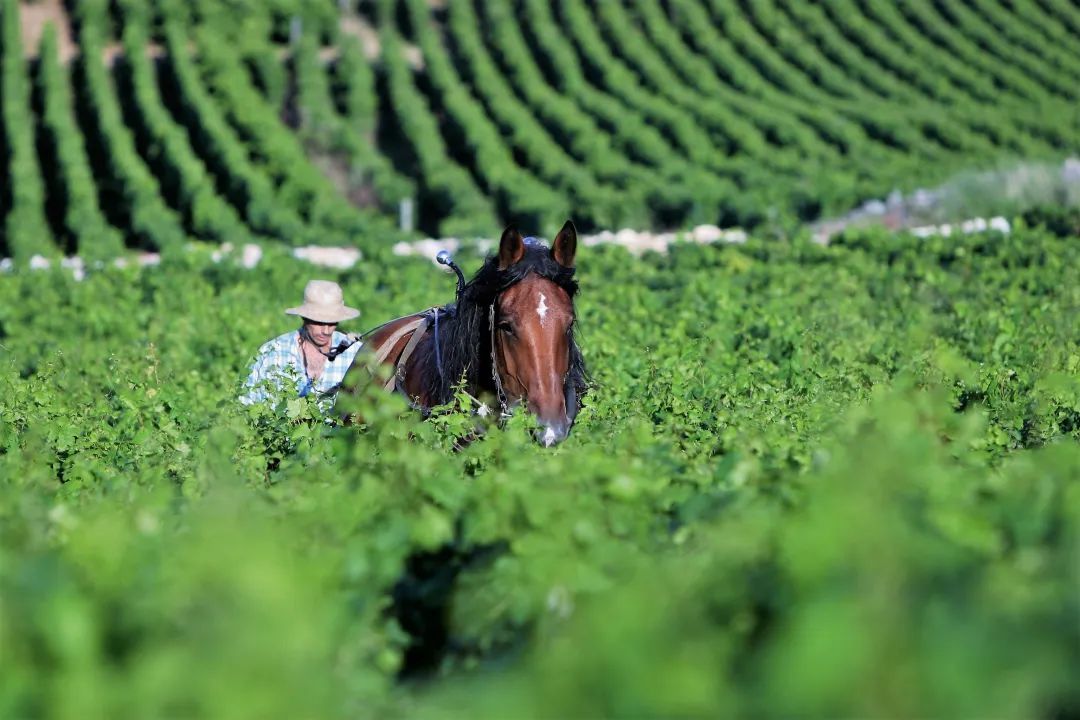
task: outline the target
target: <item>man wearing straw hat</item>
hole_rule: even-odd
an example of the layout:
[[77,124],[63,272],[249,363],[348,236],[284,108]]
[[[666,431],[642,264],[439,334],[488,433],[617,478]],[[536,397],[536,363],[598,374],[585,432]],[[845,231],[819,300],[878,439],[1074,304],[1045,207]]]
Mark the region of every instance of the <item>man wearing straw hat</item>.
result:
[[[344,304],[342,289],[337,283],[323,280],[311,280],[305,287],[303,304],[285,310],[286,314],[298,316],[303,320],[299,330],[290,331],[263,344],[246,380],[247,391],[240,399],[243,404],[251,404],[269,399],[274,388],[288,387],[289,382],[295,383],[297,395],[302,398],[313,392],[321,398],[336,392],[362,344],[344,333],[336,331],[337,323],[358,317],[361,312]],[[335,350],[343,343],[349,346],[339,353]]]

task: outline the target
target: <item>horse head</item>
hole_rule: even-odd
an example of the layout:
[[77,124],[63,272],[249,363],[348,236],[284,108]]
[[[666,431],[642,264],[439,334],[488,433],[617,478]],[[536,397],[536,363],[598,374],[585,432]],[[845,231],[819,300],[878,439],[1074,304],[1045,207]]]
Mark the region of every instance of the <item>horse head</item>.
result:
[[[566,438],[576,417],[587,384],[585,364],[574,338],[576,282],[573,277],[577,236],[574,225],[567,220],[549,247],[534,238],[523,237],[512,225],[502,233],[497,254],[488,258],[468,283],[460,283],[456,305],[395,319],[365,334],[365,341],[379,362],[395,365],[395,370],[385,387],[398,389],[422,412],[451,401],[461,381],[474,396],[494,393],[504,414],[521,405],[538,418],[541,427],[536,434],[537,440],[548,447]],[[440,261],[458,271],[451,259],[445,257]]]
[[495,262],[498,271],[505,275],[504,288],[494,297],[490,306],[488,322],[491,339],[492,373],[500,401],[507,406],[522,404],[537,418],[541,426],[536,439],[548,447],[565,439],[575,419],[584,387],[584,364],[574,339],[575,312],[573,298],[578,286],[572,281],[577,243],[576,229],[568,220],[554,239],[550,248],[532,238],[524,238],[513,225],[503,232]]

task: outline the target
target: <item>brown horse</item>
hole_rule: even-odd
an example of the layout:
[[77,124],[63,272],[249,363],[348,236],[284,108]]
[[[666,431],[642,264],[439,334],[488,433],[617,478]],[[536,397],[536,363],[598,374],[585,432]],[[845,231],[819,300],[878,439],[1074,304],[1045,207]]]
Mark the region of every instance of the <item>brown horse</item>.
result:
[[[459,382],[473,397],[494,397],[505,415],[521,402],[540,422],[536,439],[548,447],[566,438],[576,416],[588,382],[584,362],[574,338],[575,313],[573,300],[578,288],[573,274],[578,233],[568,220],[549,247],[532,237],[524,238],[513,225],[502,232],[497,255],[488,258],[473,278],[459,289],[458,303],[395,319],[365,334],[364,343],[380,363],[394,365],[394,374],[385,385],[402,393],[423,412],[450,401]],[[343,385],[350,388],[353,378],[347,377]]]

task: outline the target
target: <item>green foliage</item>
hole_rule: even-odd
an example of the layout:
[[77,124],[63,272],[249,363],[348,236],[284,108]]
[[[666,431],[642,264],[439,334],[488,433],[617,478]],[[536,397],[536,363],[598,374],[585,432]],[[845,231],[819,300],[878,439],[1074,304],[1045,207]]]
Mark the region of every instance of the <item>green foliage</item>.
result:
[[[360,424],[341,428],[312,402],[291,399],[247,409],[235,400],[254,348],[291,325],[280,312],[311,274],[272,248],[255,271],[196,252],[147,269],[91,268],[85,280],[19,270],[0,278],[0,692],[3,715],[425,717],[820,715],[825,716],[1024,716],[1075,710],[1077,550],[1080,546],[1080,348],[1074,330],[1080,291],[1070,278],[1080,259],[1074,239],[1033,229],[928,240],[874,233],[843,236],[834,246],[755,240],[740,246],[683,245],[635,260],[618,248],[592,247],[580,254],[579,330],[595,384],[568,440],[551,451],[537,446],[521,413],[499,428],[463,393],[425,422],[375,383],[336,409],[358,414]],[[397,260],[332,274],[369,324],[450,298],[452,285],[422,260]]]
[[398,202],[413,195],[414,189],[411,182],[394,171],[384,157],[375,150],[373,133],[375,96],[371,84],[371,70],[362,55],[355,38],[343,38],[340,46],[342,54],[336,73],[341,80],[347,115],[343,118],[334,107],[329,73],[318,53],[317,38],[310,32],[303,35],[296,47],[293,63],[295,70],[301,135],[310,149],[317,153],[329,154],[338,153],[345,158],[348,175],[346,190],[351,193],[363,193],[369,186],[375,194],[373,205],[380,205],[388,212],[396,212]]
[[[124,60],[119,72],[120,88],[132,99],[133,111],[128,115],[139,145],[161,183],[162,195],[182,211],[188,231],[195,237],[240,243],[251,240],[251,235],[235,210],[218,191],[210,174],[191,146],[185,130],[168,113],[160,94],[154,64],[146,57],[147,29],[145,22],[134,21],[131,11],[123,31]],[[125,0],[124,7],[139,8],[141,3]]]
[[[1057,0],[973,0],[955,7],[929,1],[841,0],[825,5],[787,0],[679,0],[593,3],[576,0],[431,4],[420,0],[267,0],[84,0],[68,7],[79,52],[73,68],[76,123],[65,126],[60,72],[38,70],[24,58],[18,1],[4,4],[0,155],[3,162],[0,207],[4,253],[24,260],[81,244],[92,257],[108,256],[118,237],[95,216],[103,214],[132,247],[177,248],[187,236],[241,242],[260,235],[291,244],[353,245],[358,237],[380,238],[372,252],[404,239],[396,229],[402,200],[413,200],[414,227],[424,234],[475,238],[511,221],[549,232],[570,214],[586,232],[624,228],[676,230],[699,224],[737,225],[764,233],[845,213],[864,202],[1007,166],[1057,166],[1080,148],[1074,8]],[[1075,195],[1074,179],[1056,172],[1012,180],[985,173],[935,206],[941,221],[1020,212]],[[90,179],[79,167],[82,153],[89,157]]]
[[81,52],[73,77],[80,95],[81,114],[87,117],[86,126],[92,156],[107,178],[103,182],[107,190],[102,201],[113,208],[135,245],[160,250],[175,250],[185,241],[185,234],[179,217],[165,202],[160,193],[159,183],[138,152],[134,135],[124,121],[118,95],[103,58],[105,17],[107,5],[100,2],[86,2],[78,6]]
[[31,90],[19,35],[19,16],[16,4],[6,2],[0,10],[0,96],[3,100],[0,110],[0,146],[4,151],[2,161],[7,165],[6,178],[11,188],[4,188],[0,194],[11,197],[0,199],[0,208],[3,212],[6,253],[26,261],[34,254],[55,255],[57,250],[45,219],[45,192],[40,165],[34,153],[34,131],[30,104]]
[[79,252],[89,260],[111,259],[123,250],[123,239],[119,232],[106,221],[99,206],[93,177],[82,135],[78,132],[73,109],[73,101],[69,72],[58,63],[55,28],[49,26],[42,40],[38,69],[39,92],[42,98],[45,144],[54,160],[64,203],[64,226],[69,240],[66,244],[66,250]]
[[386,80],[388,105],[398,123],[417,177],[420,194],[420,222],[427,224],[433,222],[423,214],[428,211],[438,219],[438,231],[444,235],[485,236],[497,223],[492,202],[482,193],[466,170],[452,160],[431,109],[415,85],[415,80],[404,56],[401,38],[391,23],[385,20],[380,26],[380,42],[383,70]]
[[194,147],[198,148],[210,172],[214,175],[219,193],[240,211],[247,223],[253,230],[293,243],[317,240],[318,235],[304,226],[296,208],[276,196],[273,184],[264,172],[254,164],[207,89],[201,82],[196,69],[188,53],[186,37],[178,20],[168,15],[163,28],[168,53],[162,80],[163,86],[179,109],[179,120],[186,127]]
[[[68,4],[81,53],[66,69],[50,30],[35,65],[24,60],[18,2],[4,2],[0,22],[0,205],[4,251],[20,261],[0,281],[0,717],[115,717],[1074,716],[1080,707],[1072,671],[1080,664],[1080,364],[1077,217],[1058,158],[1077,149],[1080,11],[1064,0],[943,2],[706,0],[332,3],[295,0],[82,0]],[[237,402],[253,350],[293,322],[280,313],[312,274],[274,246],[253,271],[197,247],[142,270],[106,264],[121,243],[172,251],[191,237],[363,245],[369,262],[332,276],[369,324],[449,300],[452,284],[426,261],[390,258],[396,202],[415,195],[420,226],[447,235],[489,235],[511,218],[539,233],[571,213],[588,226],[707,223],[783,226],[1015,157],[1055,161],[1052,173],[966,175],[948,211],[1027,211],[1013,232],[920,239],[881,232],[846,233],[824,248],[797,233],[730,246],[683,245],[637,259],[612,246],[581,251],[577,329],[594,382],[569,440],[549,451],[531,441],[532,419],[520,413],[500,424],[464,391],[425,420],[373,383],[327,408],[287,395],[251,408]],[[83,281],[60,269],[30,273],[24,259],[57,252],[51,233],[89,259]],[[372,20],[381,52],[371,63],[355,36]],[[123,57],[105,62],[113,38],[122,41]]]

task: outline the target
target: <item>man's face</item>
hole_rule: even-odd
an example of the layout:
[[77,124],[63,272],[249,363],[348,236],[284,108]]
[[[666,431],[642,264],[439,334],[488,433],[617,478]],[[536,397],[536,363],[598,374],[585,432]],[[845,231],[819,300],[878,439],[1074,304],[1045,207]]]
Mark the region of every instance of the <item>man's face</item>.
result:
[[314,343],[321,348],[327,348],[331,343],[332,339],[337,323],[321,323],[308,319],[304,319],[304,326],[309,336]]

